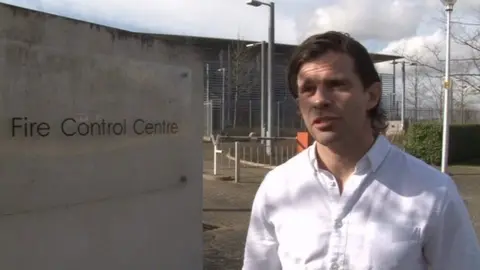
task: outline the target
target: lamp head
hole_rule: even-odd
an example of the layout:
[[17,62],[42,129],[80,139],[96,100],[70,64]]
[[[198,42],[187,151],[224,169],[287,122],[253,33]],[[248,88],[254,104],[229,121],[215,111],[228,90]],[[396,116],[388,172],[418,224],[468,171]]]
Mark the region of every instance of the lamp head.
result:
[[247,0],[246,4],[249,5],[256,7],[258,7],[262,5],[262,2],[261,2],[257,0]]
[[453,7],[454,5],[457,1],[458,0],[441,0],[441,1],[445,7]]

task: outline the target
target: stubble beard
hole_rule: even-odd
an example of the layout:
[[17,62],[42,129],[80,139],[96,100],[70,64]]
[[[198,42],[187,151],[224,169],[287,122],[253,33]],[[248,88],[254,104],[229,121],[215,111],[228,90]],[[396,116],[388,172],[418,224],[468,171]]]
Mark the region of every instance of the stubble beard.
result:
[[342,135],[337,132],[333,130],[325,131],[321,131],[312,126],[310,126],[310,133],[315,141],[320,144],[327,147],[333,146],[341,142]]

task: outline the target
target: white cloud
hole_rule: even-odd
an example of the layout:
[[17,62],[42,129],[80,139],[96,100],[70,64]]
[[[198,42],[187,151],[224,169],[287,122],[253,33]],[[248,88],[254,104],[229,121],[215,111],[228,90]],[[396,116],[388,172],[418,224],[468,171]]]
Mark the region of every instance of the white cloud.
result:
[[[420,36],[414,36],[406,38],[402,38],[391,42],[378,53],[390,54],[404,56],[412,56],[421,58],[427,63],[432,63],[436,61],[435,56],[432,52],[432,48],[437,47],[443,45],[445,38],[443,30],[439,29],[434,32],[428,35]],[[380,63],[376,65],[378,72],[388,73],[392,73],[392,67],[390,63]]]
[[[97,0],[93,1],[73,0],[2,0],[4,2],[37,9],[79,19],[91,21],[102,24],[135,30],[135,31],[202,36],[234,38],[241,37],[245,39],[260,40],[267,39],[268,35],[269,10],[265,5],[257,8],[247,5],[244,0],[112,0]],[[296,2],[291,0],[279,1],[276,10],[276,41],[280,43],[288,43],[293,44],[298,42],[295,15],[302,14],[302,8],[296,8]],[[307,2],[312,2],[308,0],[301,0]]]
[[[443,9],[440,0],[276,0],[276,41],[280,43],[298,43],[309,34],[330,30],[339,30],[348,32],[354,37],[362,41],[375,51],[386,53],[397,53],[402,49],[408,54],[428,55],[425,46],[441,45],[444,39],[441,22],[433,19],[442,17]],[[244,0],[88,0],[0,0],[0,2],[9,3],[83,20],[136,31],[160,33],[232,38],[240,38],[252,40],[267,40],[268,8],[264,6],[257,8],[246,5]],[[471,13],[472,6],[480,9],[479,0],[459,0],[454,9],[454,20],[474,20],[480,13]],[[391,64],[379,64],[380,71],[391,72]],[[458,55],[465,54],[465,48],[454,48],[453,54]]]
[[[436,22],[437,27],[431,32],[427,34],[408,37],[398,39],[391,42],[381,50],[378,52],[388,54],[401,55],[417,59],[423,63],[433,66],[438,66],[442,60],[446,58],[445,52],[446,48],[446,33],[444,27],[443,22]],[[473,50],[467,46],[459,45],[452,37],[450,47],[450,59],[463,59],[475,57],[480,57],[480,52]],[[475,33],[480,33],[480,19],[475,20],[479,25],[473,26],[465,26],[456,24],[452,24],[451,30],[452,36],[459,36],[466,35],[470,37],[473,37]],[[388,63],[377,64],[377,67],[380,71],[391,70]],[[476,13],[480,15],[480,10]]]
[[322,7],[316,9],[311,19],[311,27],[310,31],[322,31],[334,29],[350,33],[355,37],[362,40],[375,39],[375,40],[388,41],[408,36],[414,35],[418,26],[421,22],[427,8],[421,0],[365,0],[361,1],[349,0],[339,0],[333,5]]
[[[276,8],[276,43],[297,44],[309,34],[332,30],[346,31],[365,44],[371,51],[389,54],[402,54],[422,57],[424,62],[431,63],[438,62],[428,48],[437,47],[444,50],[445,43],[444,25],[441,21],[444,11],[440,0],[276,0],[275,4]],[[144,32],[230,38],[239,38],[253,40],[267,40],[268,20],[269,12],[266,6],[255,8],[245,4],[245,0],[70,0],[0,0],[0,1],[59,15],[139,32]],[[480,0],[459,0],[454,9],[453,20],[480,22]],[[460,58],[471,55],[471,50],[455,45],[452,41],[452,58]],[[387,63],[376,64],[379,71],[385,73],[392,73],[392,65]],[[412,91],[411,82],[413,75],[413,70],[410,66],[407,70],[407,91]],[[400,70],[397,65],[397,94],[401,87]],[[441,82],[440,78],[431,86],[439,91]],[[444,51],[439,53],[444,59]],[[451,31],[459,31],[454,27]],[[471,8],[478,8],[476,12]]]
[[[327,6],[320,6],[314,10],[310,19],[307,33],[323,32],[329,30],[338,30],[348,32],[358,40],[384,44],[384,48],[379,52],[398,54],[400,49],[409,55],[417,54],[423,56],[429,54],[427,47],[442,45],[445,39],[442,20],[444,15],[444,9],[440,0],[338,0]],[[480,11],[480,2],[476,0],[461,0],[454,6],[453,20],[467,20],[480,22],[478,18]],[[465,53],[465,48],[453,45],[452,55],[460,55]],[[477,12],[471,8],[478,8]],[[384,64],[378,67],[383,69]]]
[[[97,0],[93,1],[77,0],[0,0],[0,2],[9,3],[84,20],[140,31],[235,38],[239,36],[249,39],[258,40],[267,39],[268,19],[268,8],[264,6],[257,8],[246,5],[245,0]],[[425,25],[430,17],[440,14],[442,8],[440,0],[276,0],[276,41],[283,43],[297,43],[309,33],[331,30],[340,30],[348,32],[360,40],[371,40],[382,43],[415,36],[420,28]],[[455,9],[464,10],[474,4],[478,5],[478,0],[460,0]],[[427,27],[426,34],[433,32]]]
[[[419,72],[418,79],[421,85],[419,90],[422,94],[423,105],[440,108],[439,99],[442,94],[442,85],[445,65],[446,53],[446,34],[444,28],[444,23],[436,20],[431,29],[437,29],[432,32],[422,35],[418,35],[399,39],[391,42],[379,52],[381,53],[401,55],[407,56],[407,59],[418,59],[421,63],[431,66],[436,67],[436,70],[419,67]],[[469,47],[460,45],[452,38],[451,43],[451,58],[450,73],[454,76],[450,79],[453,81],[454,100],[458,103],[461,99],[469,106],[478,108],[479,101],[478,96],[470,94],[461,98],[459,92],[466,93],[461,90],[463,86],[474,85],[478,88],[480,81],[477,77],[472,76],[460,77],[456,77],[455,74],[478,74],[480,70],[470,61],[455,61],[459,59],[471,59],[472,57],[479,58],[480,54],[477,46],[477,51],[473,50]],[[465,34],[472,36],[474,32],[478,34],[480,29],[480,25],[464,26],[453,23],[451,31],[453,36],[458,36]],[[415,67],[407,65],[406,69],[407,77],[407,81],[406,85],[407,95],[412,95],[413,89],[414,73]],[[453,18],[454,20],[480,23],[480,18],[475,18],[471,9],[469,14],[465,9],[461,15]],[[377,64],[377,69],[381,72],[392,73],[392,65],[388,63]],[[397,65],[397,91],[401,90],[402,85],[400,70]],[[462,82],[457,79],[466,79],[467,83]],[[480,14],[480,8],[477,12],[476,14]]]

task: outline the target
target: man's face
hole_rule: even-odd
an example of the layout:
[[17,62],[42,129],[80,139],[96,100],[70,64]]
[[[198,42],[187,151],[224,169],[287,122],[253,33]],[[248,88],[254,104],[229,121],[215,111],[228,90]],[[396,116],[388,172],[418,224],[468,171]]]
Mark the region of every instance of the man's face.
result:
[[348,55],[334,52],[328,52],[322,56],[301,66],[297,77],[298,95],[298,104],[300,112],[308,130],[317,142],[326,146],[359,139],[367,133],[372,132],[367,114],[368,110],[376,106],[380,98],[381,92],[381,85],[377,82],[367,89],[364,88],[354,69],[354,62]]

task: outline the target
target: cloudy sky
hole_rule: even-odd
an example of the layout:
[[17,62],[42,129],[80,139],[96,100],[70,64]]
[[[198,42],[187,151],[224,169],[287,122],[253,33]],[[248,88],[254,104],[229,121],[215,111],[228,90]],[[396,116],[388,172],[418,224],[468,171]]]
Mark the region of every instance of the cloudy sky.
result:
[[[345,31],[364,42],[371,52],[387,52],[398,51],[399,46],[411,53],[424,46],[425,43],[441,43],[444,39],[441,20],[443,8],[440,0],[276,0],[276,41],[282,43],[297,44],[308,34],[332,29]],[[268,9],[264,6],[257,8],[246,5],[244,0],[0,0],[3,2],[65,16],[135,31],[217,37],[236,38],[255,40],[267,39]],[[471,8],[480,8],[480,2],[476,0],[459,0],[455,7],[454,19],[466,20],[475,15]]]
[[[276,43],[299,44],[308,34],[329,30],[339,30],[347,32],[364,43],[371,52],[390,53],[398,54],[402,52],[411,55],[429,55],[424,47],[434,45],[445,48],[444,24],[440,21],[444,18],[444,9],[440,0],[276,0],[275,4],[276,8]],[[134,31],[156,33],[232,38],[238,38],[250,40],[267,40],[268,8],[264,6],[255,8],[247,5],[245,0],[0,0],[2,2],[64,16]],[[480,22],[480,0],[458,0],[454,11],[453,20],[468,22]],[[452,58],[463,58],[471,54],[464,49],[452,45]],[[391,72],[391,65],[387,63],[377,66],[380,72]]]

